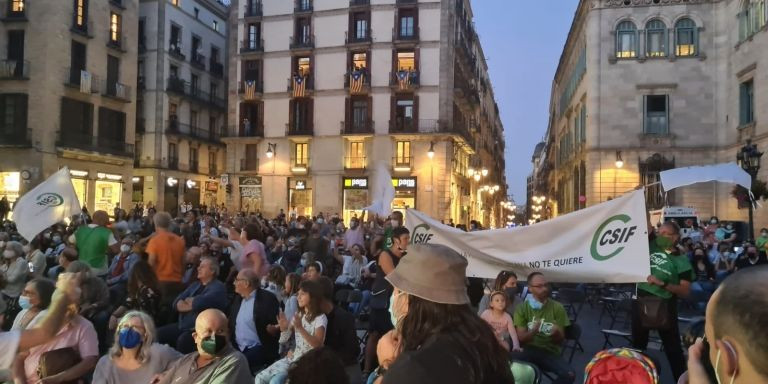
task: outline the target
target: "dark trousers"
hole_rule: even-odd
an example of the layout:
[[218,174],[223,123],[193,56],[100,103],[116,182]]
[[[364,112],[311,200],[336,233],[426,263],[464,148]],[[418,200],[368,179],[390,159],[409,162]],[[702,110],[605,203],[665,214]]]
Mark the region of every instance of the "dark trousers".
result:
[[511,352],[510,357],[515,360],[521,360],[536,365],[541,371],[553,373],[556,377],[552,384],[572,384],[575,380],[575,372],[568,362],[561,355],[554,355],[550,352],[527,345],[525,345],[522,352]]
[[162,325],[170,323],[174,321],[175,308],[172,308],[173,302],[176,298],[185,288],[183,284],[179,282],[160,281],[158,286],[161,296],[160,311],[156,320],[157,325]]
[[[677,317],[677,299],[670,299],[667,307],[669,310],[668,316],[672,321],[672,326],[668,329],[657,329],[663,345],[665,353],[670,365],[675,381],[687,370],[686,364],[681,344],[681,340]],[[641,350],[645,350],[648,344],[650,328],[643,327],[641,317],[639,312],[633,310],[632,317],[632,346],[637,349]]]
[[249,364],[250,370],[252,375],[255,376],[258,371],[265,365],[267,364],[266,354],[262,345],[258,345],[246,349],[242,351],[243,354],[246,358]]

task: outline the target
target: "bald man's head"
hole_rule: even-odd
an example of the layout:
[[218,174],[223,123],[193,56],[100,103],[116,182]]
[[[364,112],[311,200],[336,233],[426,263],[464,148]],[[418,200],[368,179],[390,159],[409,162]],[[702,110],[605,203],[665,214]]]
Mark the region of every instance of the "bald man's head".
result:
[[768,324],[768,286],[762,282],[768,281],[768,266],[757,266],[741,270],[727,278],[720,286],[712,297],[707,313],[707,323],[711,322],[714,336],[716,340],[728,337],[735,339],[746,352],[748,360],[758,373],[764,377],[768,378],[768,339],[765,335],[765,324]]
[[227,345],[228,337],[228,320],[224,313],[216,309],[206,309],[197,316],[195,324],[195,331],[193,335],[198,351],[201,355],[210,357],[214,356],[222,350]]

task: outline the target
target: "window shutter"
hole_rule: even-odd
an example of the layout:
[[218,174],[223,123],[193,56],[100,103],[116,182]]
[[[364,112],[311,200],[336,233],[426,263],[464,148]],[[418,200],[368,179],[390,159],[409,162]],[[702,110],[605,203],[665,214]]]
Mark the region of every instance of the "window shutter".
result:
[[373,115],[372,111],[373,105],[373,100],[372,96],[368,96],[367,99],[367,124],[371,124],[370,129],[374,130],[372,119]]
[[306,122],[306,126],[310,132],[314,132],[314,99],[310,99],[306,101],[307,107]]
[[740,121],[739,119],[740,126],[746,124],[748,120],[748,105],[749,93],[745,82],[740,85],[740,109],[739,107],[740,113]]
[[346,130],[350,130],[352,126],[353,121],[352,116],[352,108],[351,104],[352,102],[350,97],[347,97],[345,101],[345,114],[344,129]]
[[28,94],[16,95],[16,110],[14,113],[14,122],[17,133],[21,134],[26,135],[27,123],[28,99]]
[[295,99],[291,99],[290,101],[289,99],[289,127],[288,131],[290,132],[294,130],[296,118],[298,118],[294,115],[296,114],[296,110],[295,105],[296,101]]
[[391,132],[396,126],[396,96],[392,95],[390,98],[390,124],[389,128]]

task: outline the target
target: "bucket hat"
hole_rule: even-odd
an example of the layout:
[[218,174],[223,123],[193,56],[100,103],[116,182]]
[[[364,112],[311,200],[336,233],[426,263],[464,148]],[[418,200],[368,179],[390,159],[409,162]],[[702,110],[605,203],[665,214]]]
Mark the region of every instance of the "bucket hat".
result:
[[407,255],[402,258],[397,266],[386,278],[391,284],[400,290],[428,301],[437,303],[461,305],[470,303],[466,286],[466,274],[467,260],[457,252],[445,245],[415,244],[408,247]]

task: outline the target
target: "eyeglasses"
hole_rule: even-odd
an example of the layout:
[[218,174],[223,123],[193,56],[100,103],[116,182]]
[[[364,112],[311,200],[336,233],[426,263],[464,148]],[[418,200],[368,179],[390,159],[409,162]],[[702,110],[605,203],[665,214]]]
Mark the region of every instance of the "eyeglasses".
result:
[[549,284],[543,284],[539,285],[528,285],[529,288],[548,288],[549,286]]

